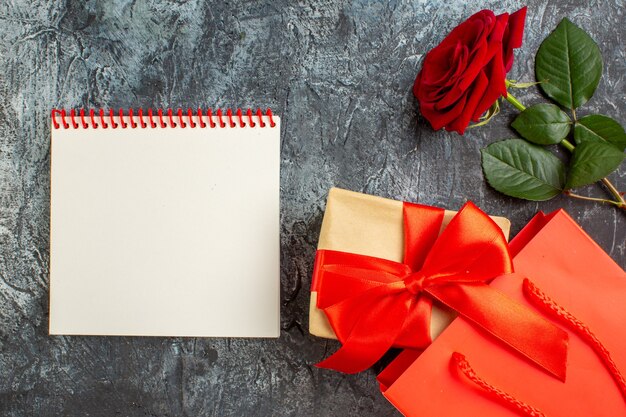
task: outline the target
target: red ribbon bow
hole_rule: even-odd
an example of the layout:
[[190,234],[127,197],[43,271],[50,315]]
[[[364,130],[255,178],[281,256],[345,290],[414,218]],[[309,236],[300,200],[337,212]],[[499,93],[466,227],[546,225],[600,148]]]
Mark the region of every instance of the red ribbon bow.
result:
[[403,204],[405,249],[403,263],[367,256],[328,250],[318,250],[313,280],[318,293],[318,307],[324,311],[342,347],[318,366],[348,373],[355,373],[369,368],[392,347],[424,348],[431,342],[429,330],[432,299],[437,300],[493,335],[560,379],[565,380],[568,334],[537,314],[486,284],[493,278],[514,272],[506,240],[500,228],[484,213],[472,203],[468,201],[439,236],[444,210],[408,203]]

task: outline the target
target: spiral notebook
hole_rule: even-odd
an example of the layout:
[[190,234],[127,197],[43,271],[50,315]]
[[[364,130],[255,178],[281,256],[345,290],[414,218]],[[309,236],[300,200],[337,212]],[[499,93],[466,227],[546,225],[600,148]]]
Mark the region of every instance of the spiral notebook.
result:
[[130,111],[52,111],[51,134],[50,288],[49,334],[223,337],[279,337],[279,207],[280,119],[269,111],[198,110]]

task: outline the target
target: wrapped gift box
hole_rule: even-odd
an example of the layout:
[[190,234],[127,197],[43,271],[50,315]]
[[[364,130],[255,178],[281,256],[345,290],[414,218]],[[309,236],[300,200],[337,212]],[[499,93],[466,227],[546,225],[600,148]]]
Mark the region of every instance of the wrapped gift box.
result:
[[[333,187],[329,193],[318,244],[318,250],[331,250],[375,257],[398,262],[403,262],[404,241],[403,220],[403,202],[349,191]],[[311,289],[309,324],[310,333],[319,337],[337,339],[323,311],[317,307],[317,283],[314,278]],[[431,318],[430,331],[432,340],[437,337],[454,318],[455,314],[438,304],[434,304]],[[490,217],[500,227],[507,238],[510,230],[510,221],[502,217]],[[441,230],[447,225],[457,212],[445,210]]]
[[[458,318],[421,354],[406,350],[378,376],[384,395],[406,416],[431,416],[464,417],[468,415],[499,417],[510,417],[529,414],[520,413],[520,407],[532,407],[534,414],[555,417],[603,417],[626,416],[626,392],[619,376],[613,375],[589,342],[576,331],[581,326],[568,327],[566,321],[543,311],[546,318],[569,333],[567,374],[565,383],[544,372],[494,338],[486,338],[463,318]],[[523,279],[528,278],[558,305],[590,329],[610,354],[617,370],[626,371],[626,332],[623,327],[626,314],[626,273],[563,211],[557,211],[547,216],[540,213],[526,226],[510,244],[516,274],[498,278],[490,284],[529,308],[542,312],[523,292]],[[454,367],[454,352],[463,353],[476,376],[510,397],[511,401],[504,401]]]

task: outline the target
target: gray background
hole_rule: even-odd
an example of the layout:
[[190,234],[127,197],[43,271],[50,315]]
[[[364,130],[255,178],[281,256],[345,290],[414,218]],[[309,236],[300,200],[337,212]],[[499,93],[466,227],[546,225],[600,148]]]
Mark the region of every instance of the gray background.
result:
[[[308,286],[327,190],[332,186],[456,209],[469,198],[490,213],[510,217],[515,234],[535,212],[565,208],[623,268],[626,264],[626,216],[615,209],[561,197],[545,203],[522,202],[497,194],[484,183],[479,165],[479,149],[492,141],[514,135],[508,126],[515,112],[504,103],[504,112],[489,126],[469,131],[465,136],[430,130],[416,114],[411,86],[425,52],[437,44],[449,30],[480,8],[494,8],[496,12],[513,11],[522,5],[516,1],[488,1],[478,6],[455,0],[287,2],[283,1],[47,1],[3,0],[0,5],[0,416],[349,416],[398,415],[378,391],[373,370],[349,377],[312,366],[337,348],[337,344],[309,336],[307,330]],[[282,274],[282,332],[279,340],[249,340],[105,337],[48,337],[49,115],[51,108],[201,107],[269,107],[282,117]],[[601,112],[622,120],[626,104],[624,3],[618,0],[602,1],[530,0],[524,48],[518,52],[509,78],[533,81],[533,55],[542,40],[564,15],[589,31],[601,47],[605,63],[604,76],[595,97],[578,113]],[[534,88],[517,93],[526,104],[543,101]],[[610,177],[622,189],[626,189],[626,167]],[[604,193],[597,185],[581,192],[603,197]]]

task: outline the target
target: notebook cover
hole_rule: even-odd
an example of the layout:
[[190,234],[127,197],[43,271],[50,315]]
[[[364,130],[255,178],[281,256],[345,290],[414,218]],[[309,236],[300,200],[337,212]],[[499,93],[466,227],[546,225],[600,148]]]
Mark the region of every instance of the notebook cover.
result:
[[206,115],[134,119],[113,116],[101,119],[109,126],[94,126],[101,118],[75,117],[73,121],[64,113],[65,119],[54,118],[51,141],[50,334],[83,335],[202,336],[231,337],[279,337],[279,207],[280,119],[274,115],[272,128],[267,115],[254,115],[255,125],[246,117],[232,125],[227,117],[208,119]]
[[[570,331],[567,373],[567,381],[563,383],[547,374],[496,340],[475,329],[462,319],[457,319],[416,359],[406,352],[379,377],[384,394],[405,416],[420,417],[440,416],[453,417],[479,416],[500,417],[513,417],[519,415],[506,406],[494,401],[481,390],[450,369],[450,358],[454,351],[463,353],[479,376],[500,389],[551,417],[626,416],[626,405],[611,377],[591,348]],[[623,328],[626,315],[626,274],[565,212],[559,211],[549,216],[538,215],[511,243],[516,271],[519,275],[499,278],[491,284],[532,309],[522,294],[521,285],[523,276],[530,278],[539,288],[579,319],[586,323],[611,353],[619,369],[626,370],[626,333]]]

